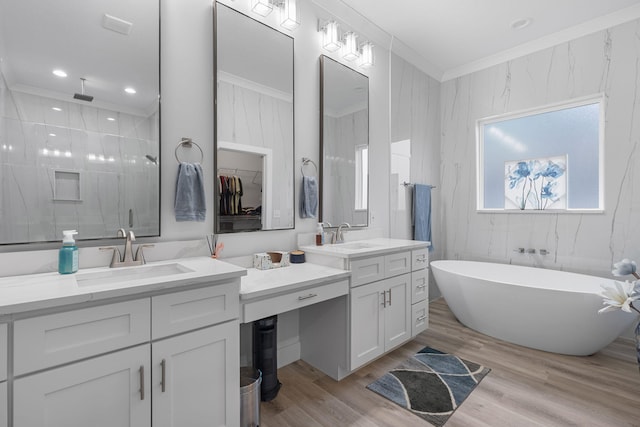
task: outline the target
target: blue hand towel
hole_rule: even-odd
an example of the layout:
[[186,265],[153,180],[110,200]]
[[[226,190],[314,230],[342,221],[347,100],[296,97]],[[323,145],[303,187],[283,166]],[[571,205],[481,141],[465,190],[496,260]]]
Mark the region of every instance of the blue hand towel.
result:
[[[425,241],[431,241],[431,186],[429,185],[415,184],[413,194],[413,206],[414,228],[414,240]],[[433,250],[433,242],[429,249],[429,250]]]
[[316,178],[313,176],[303,176],[302,183],[301,206],[301,218],[316,218],[318,205],[318,184]]
[[178,170],[174,208],[176,221],[205,221],[206,209],[203,175],[200,163],[191,163],[181,162]]

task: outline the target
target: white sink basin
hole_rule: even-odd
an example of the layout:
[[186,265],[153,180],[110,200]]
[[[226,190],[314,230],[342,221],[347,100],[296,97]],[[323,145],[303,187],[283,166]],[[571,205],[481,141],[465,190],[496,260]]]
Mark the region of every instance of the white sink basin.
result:
[[76,275],[76,281],[79,286],[92,286],[106,284],[116,282],[123,282],[139,280],[157,277],[161,277],[192,272],[194,271],[178,263],[172,263],[170,264],[149,265],[129,267],[116,268],[104,271],[89,273],[80,273]]
[[350,243],[342,243],[331,245],[331,247],[336,249],[353,250],[370,249],[379,247],[379,245],[371,244],[373,243],[363,242],[354,242]]

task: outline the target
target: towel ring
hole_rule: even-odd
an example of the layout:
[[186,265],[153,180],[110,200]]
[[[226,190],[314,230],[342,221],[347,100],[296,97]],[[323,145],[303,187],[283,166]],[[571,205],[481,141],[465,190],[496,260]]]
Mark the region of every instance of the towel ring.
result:
[[175,150],[175,156],[178,163],[181,163],[181,159],[180,161],[178,154],[178,149],[181,147],[192,148],[193,144],[194,145],[199,149],[201,157],[200,159],[200,163],[202,162],[204,155],[202,148],[190,138],[187,138],[183,137],[180,142],[177,146]]
[[306,176],[304,172],[304,166],[308,165],[309,163],[313,165],[317,174],[318,173],[318,169],[317,166],[314,161],[306,157],[303,157],[302,159],[301,172],[303,176]]

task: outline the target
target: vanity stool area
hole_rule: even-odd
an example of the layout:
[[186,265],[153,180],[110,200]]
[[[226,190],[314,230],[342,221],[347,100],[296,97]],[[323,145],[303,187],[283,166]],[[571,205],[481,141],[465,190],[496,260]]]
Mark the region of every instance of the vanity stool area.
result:
[[[241,323],[249,324],[257,320],[297,310],[299,349],[293,360],[301,359],[336,380],[340,380],[364,365],[410,340],[428,327],[428,242],[395,239],[378,238],[346,243],[320,246],[301,246],[308,262],[269,270],[249,269],[247,276],[243,277],[240,294],[241,308]],[[252,350],[248,339],[241,339],[244,344],[241,352],[244,364],[250,364]]]

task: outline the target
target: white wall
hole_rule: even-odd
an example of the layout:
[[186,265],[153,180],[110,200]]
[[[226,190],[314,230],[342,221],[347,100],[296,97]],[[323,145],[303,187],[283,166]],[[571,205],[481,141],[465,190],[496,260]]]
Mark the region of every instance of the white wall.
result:
[[[634,171],[640,166],[638,147],[640,140],[639,90],[640,37],[640,21],[634,21],[483,70],[443,83],[441,121],[442,131],[441,202],[440,211],[443,221],[445,258],[482,260],[531,265],[610,276],[611,264],[624,257],[640,260],[640,231],[638,195],[640,188],[640,175]],[[526,213],[492,214],[476,212],[475,120],[488,116],[534,107],[601,92],[606,96],[605,149],[605,214],[540,214]],[[516,254],[513,250],[520,247],[550,250],[551,254],[546,256]]]

